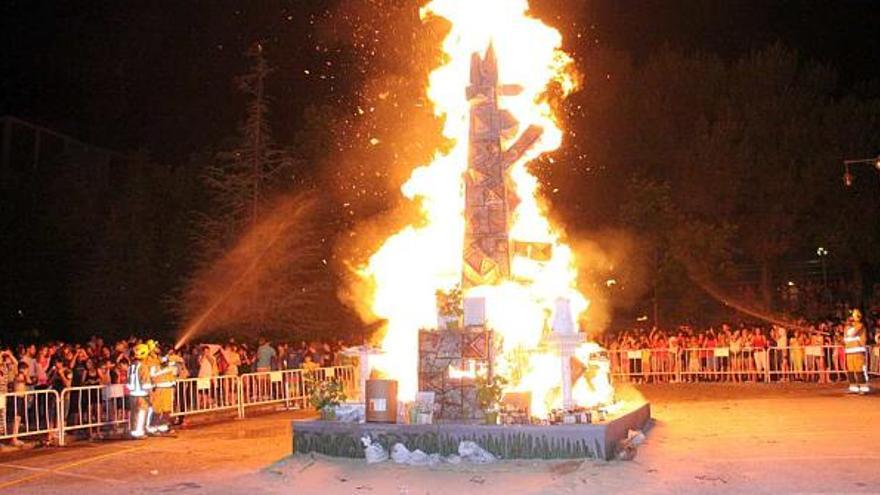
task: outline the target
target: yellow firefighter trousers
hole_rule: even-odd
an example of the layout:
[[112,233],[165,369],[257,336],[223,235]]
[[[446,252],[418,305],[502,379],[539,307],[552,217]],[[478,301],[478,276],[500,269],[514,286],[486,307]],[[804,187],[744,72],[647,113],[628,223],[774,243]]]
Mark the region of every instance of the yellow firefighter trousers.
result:
[[863,372],[865,364],[865,356],[863,351],[858,353],[854,353],[846,354],[846,367],[848,372]]
[[172,408],[173,394],[174,388],[155,388],[152,393],[152,405],[154,413],[157,414],[172,413]]

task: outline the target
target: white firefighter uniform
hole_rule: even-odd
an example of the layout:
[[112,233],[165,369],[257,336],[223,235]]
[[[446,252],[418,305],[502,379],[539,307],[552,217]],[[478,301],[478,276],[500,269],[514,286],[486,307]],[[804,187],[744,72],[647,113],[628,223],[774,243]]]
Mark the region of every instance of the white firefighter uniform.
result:
[[846,328],[844,336],[844,342],[846,358],[846,367],[849,384],[849,392],[865,394],[869,391],[866,376],[866,353],[867,333],[865,325],[861,321],[861,314],[854,311],[852,320]]
[[149,393],[149,403],[146,422],[146,432],[152,435],[158,431],[155,425],[154,418],[155,411],[154,404],[156,397],[156,387],[155,376],[157,367],[161,366],[160,360],[155,351],[155,343],[152,341],[148,341],[149,352],[147,357],[143,359],[142,366],[146,369],[151,381],[152,387]]
[[130,417],[129,425],[130,429],[130,435],[135,438],[140,438],[144,436],[149,406],[149,395],[152,388],[152,383],[150,377],[149,372],[143,364],[141,360],[134,360],[129,369],[127,386],[129,391]]

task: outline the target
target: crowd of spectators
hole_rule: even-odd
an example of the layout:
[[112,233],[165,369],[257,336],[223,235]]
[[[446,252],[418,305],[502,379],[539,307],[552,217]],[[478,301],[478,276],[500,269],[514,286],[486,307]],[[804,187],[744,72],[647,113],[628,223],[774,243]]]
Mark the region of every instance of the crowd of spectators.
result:
[[[640,383],[711,381],[727,382],[800,381],[824,382],[845,380],[844,319],[784,325],[723,325],[698,329],[686,325],[671,329],[632,329],[604,334],[599,340],[608,351],[612,374],[619,379]],[[124,389],[133,348],[142,341],[134,337],[111,343],[106,342],[100,337],[93,337],[84,343],[51,342],[0,348],[0,437],[11,437],[11,444],[21,444],[15,436],[28,420],[37,424],[42,411],[48,419],[55,405],[51,402],[53,395],[48,393],[43,402],[25,402],[21,394],[30,391],[53,390],[60,396],[69,388],[69,410],[62,414],[71,421],[85,402],[96,403],[97,391],[79,391],[78,387],[95,386]],[[262,338],[256,342],[188,343],[172,350],[169,344],[162,353],[176,363],[179,379],[207,380],[218,394],[204,392],[201,386],[178,388],[178,401],[197,407],[206,407],[205,401],[226,400],[235,402],[235,397],[222,377],[237,377],[246,373],[303,369],[309,371],[343,364],[343,342],[271,342]],[[880,320],[868,321],[870,360],[875,368],[880,361]],[[265,393],[262,381],[271,382],[267,379],[242,382],[244,395]],[[114,396],[105,394],[102,400],[112,400]]]
[[[30,391],[53,390],[61,394],[66,389],[77,387],[118,385],[121,391],[127,380],[129,367],[132,360],[132,348],[143,341],[134,337],[113,343],[106,342],[96,335],[84,343],[49,342],[45,343],[0,347],[0,436],[12,435],[11,444],[18,445],[22,444],[15,436],[21,431],[27,431],[26,423],[39,424],[41,415],[54,406],[49,395],[44,401],[24,400],[22,393]],[[164,354],[176,363],[179,379],[193,378],[210,379],[225,376],[238,376],[244,373],[296,369],[312,369],[339,365],[342,358],[340,351],[344,346],[342,342],[285,342],[273,343],[261,338],[256,344],[231,340],[223,344],[186,344],[174,350],[167,344]],[[71,400],[74,404],[66,414],[72,415],[83,408],[77,408],[76,404],[97,400],[87,395],[92,392],[71,392]]]
[[[845,359],[843,338],[846,321],[822,321],[813,323],[801,322],[790,325],[723,325],[698,329],[684,325],[672,330],[649,329],[635,329],[609,333],[601,339],[609,354],[613,375],[637,383],[651,383],[685,381],[757,382],[762,381],[803,381],[824,382],[845,380]],[[869,329],[868,343],[872,345],[870,358],[875,367],[880,360],[880,323],[866,322]]]
[[181,375],[205,378],[220,376],[237,376],[244,373],[302,369],[310,370],[321,367],[337,366],[341,364],[342,355],[338,352],[346,346],[340,340],[335,343],[302,341],[298,343],[287,342],[273,343],[261,338],[255,346],[244,343],[238,343],[233,340],[221,345],[213,344],[183,345],[178,352],[183,365],[179,367]]

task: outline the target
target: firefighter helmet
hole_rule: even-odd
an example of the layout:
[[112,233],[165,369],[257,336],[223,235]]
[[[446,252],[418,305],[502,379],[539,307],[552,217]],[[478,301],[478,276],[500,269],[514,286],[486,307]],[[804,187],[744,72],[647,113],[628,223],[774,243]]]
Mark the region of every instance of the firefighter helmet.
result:
[[150,350],[147,344],[139,344],[134,347],[133,352],[135,359],[142,359],[146,358],[149,354]]
[[859,309],[853,309],[851,314],[854,321],[861,321],[862,317],[862,314]]

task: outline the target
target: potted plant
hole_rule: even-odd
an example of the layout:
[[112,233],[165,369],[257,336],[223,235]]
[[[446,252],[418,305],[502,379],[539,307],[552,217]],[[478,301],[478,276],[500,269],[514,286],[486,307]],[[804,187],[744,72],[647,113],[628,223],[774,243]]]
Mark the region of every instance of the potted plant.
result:
[[321,413],[322,420],[331,420],[335,419],[335,408],[341,404],[346,398],[342,384],[334,378],[334,379],[323,381],[317,384],[313,389],[310,398],[310,402],[313,407]]
[[463,305],[462,294],[460,286],[456,285],[448,291],[437,290],[435,294],[436,298],[438,313],[438,329],[443,330],[456,330],[460,328],[463,314]]
[[484,412],[486,424],[497,424],[501,398],[503,394],[504,385],[508,382],[502,376],[495,376],[490,378],[484,377],[477,378],[477,400],[479,405]]

